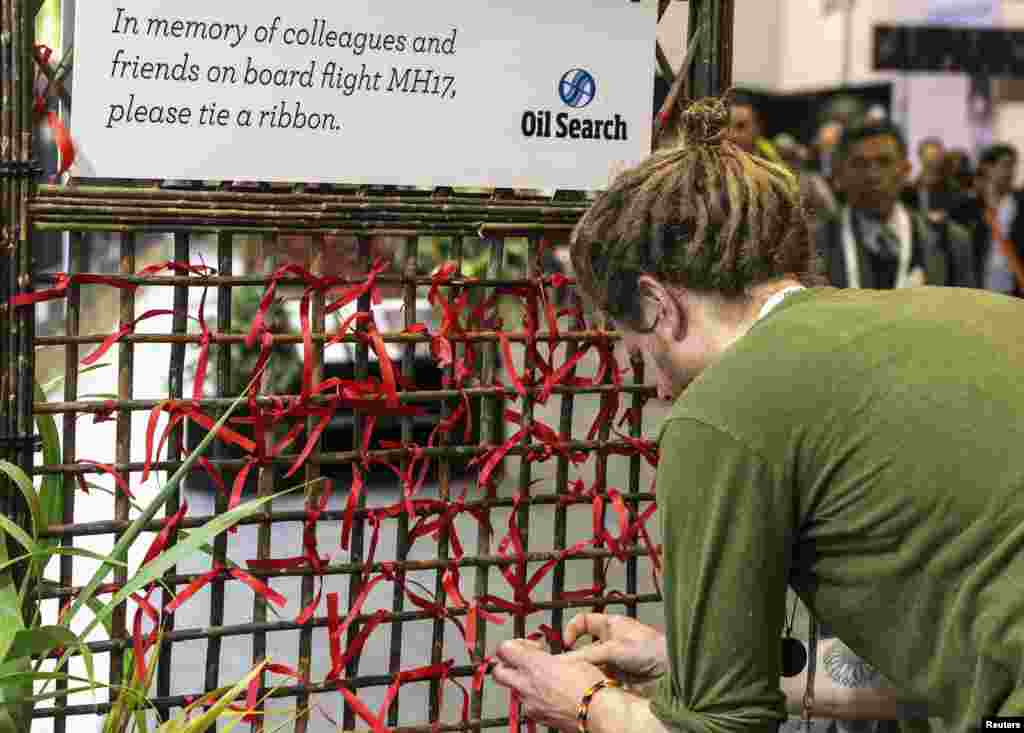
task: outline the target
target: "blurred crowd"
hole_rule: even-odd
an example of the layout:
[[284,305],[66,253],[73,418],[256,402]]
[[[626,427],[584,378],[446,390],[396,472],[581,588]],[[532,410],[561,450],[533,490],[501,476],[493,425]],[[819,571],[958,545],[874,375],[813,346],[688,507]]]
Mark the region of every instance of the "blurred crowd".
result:
[[975,162],[965,150],[949,149],[940,138],[925,139],[910,150],[901,128],[889,122],[883,109],[876,107],[858,113],[840,112],[824,118],[813,139],[803,143],[787,132],[768,139],[762,135],[762,120],[755,100],[738,93],[731,97],[730,139],[747,151],[789,167],[799,177],[824,272],[835,287],[893,288],[920,284],[980,288],[1024,297],[1024,193],[1015,189],[1019,152],[1011,145],[996,144],[981,152]]

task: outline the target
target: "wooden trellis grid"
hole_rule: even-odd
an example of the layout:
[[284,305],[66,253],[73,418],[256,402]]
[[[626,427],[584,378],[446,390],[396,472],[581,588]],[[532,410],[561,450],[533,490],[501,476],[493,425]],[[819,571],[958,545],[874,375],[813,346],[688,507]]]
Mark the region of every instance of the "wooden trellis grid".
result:
[[[64,518],[43,533],[67,546],[95,537],[118,538],[133,516],[128,496],[118,493],[110,518],[85,520],[76,511],[77,477],[100,473],[77,449],[94,416],[109,416],[117,425],[113,468],[133,485],[145,466],[133,457],[132,414],[149,412],[165,400],[186,400],[187,355],[203,338],[188,324],[203,290],[217,293],[216,311],[209,313],[211,393],[193,404],[215,418],[231,404],[233,364],[247,336],[233,327],[232,300],[239,287],[271,285],[270,272],[234,273],[236,251],[243,240],[263,239],[271,248],[286,238],[303,237],[309,244],[302,267],[314,276],[324,276],[325,256],[339,246],[354,247],[361,268],[334,283],[334,288],[357,287],[371,270],[373,244],[384,236],[400,243],[394,266],[377,281],[402,293],[406,329],[415,323],[418,299],[435,287],[451,302],[464,292],[476,303],[499,291],[517,292],[532,326],[486,320],[449,337],[457,358],[472,349],[480,358],[459,388],[401,389],[403,405],[440,405],[443,419],[466,397],[479,417],[477,437],[468,444],[445,439],[417,454],[434,460],[438,501],[457,501],[457,472],[470,459],[488,455],[505,440],[502,409],[514,398],[526,433],[508,452],[519,473],[504,480],[510,492],[469,491],[465,508],[479,513],[515,511],[523,548],[517,555],[495,551],[505,527],[480,521],[462,538],[466,554],[458,558],[448,524],[438,527],[431,559],[409,559],[412,524],[422,518],[404,511],[386,520],[396,537],[396,555],[367,562],[376,509],[363,493],[353,516],[350,547],[325,567],[251,571],[267,584],[292,579],[299,584],[299,607],[311,604],[324,578],[346,579],[341,611],[344,618],[370,577],[384,572],[403,579],[431,574],[429,592],[445,609],[442,615],[423,608],[397,582],[372,643],[389,649],[384,673],[361,673],[358,656],[349,663],[341,685],[355,692],[385,689],[405,670],[406,630],[418,621],[431,624],[430,666],[452,658],[451,619],[466,621],[469,609],[446,602],[445,572],[458,567],[465,596],[480,599],[494,593],[503,567],[536,568],[554,560],[549,581],[530,612],[509,612],[508,634],[525,635],[540,621],[558,630],[572,609],[622,609],[631,614],[660,599],[644,582],[651,554],[635,534],[618,550],[598,541],[571,556],[592,564],[597,597],[567,594],[566,550],[578,541],[569,531],[571,509],[592,507],[593,497],[575,491],[573,455],[587,456],[594,470],[592,486],[605,490],[609,461],[627,461],[621,501],[635,520],[655,499],[642,480],[645,403],[654,393],[644,382],[643,362],[633,362],[627,380],[581,385],[570,379],[583,373],[574,367],[550,393],[558,402],[554,481],[534,486],[534,459],[552,447],[531,432],[544,381],[530,349],[567,344],[554,364],[568,363],[583,348],[613,350],[616,334],[575,324],[551,331],[536,303],[556,297],[559,284],[541,271],[541,254],[548,242],[564,238],[587,205],[586,196],[349,187],[299,187],[289,190],[168,189],[157,181],[114,185],[38,185],[33,179],[33,17],[38,4],[29,0],[0,0],[2,27],[2,227],[0,243],[0,456],[38,476],[65,476]],[[221,673],[224,640],[251,638],[251,663],[267,657],[268,638],[283,631],[298,635],[292,663],[306,681],[276,681],[273,694],[303,708],[340,685],[310,676],[332,621],[322,602],[306,623],[270,616],[266,597],[256,594],[245,619],[227,616],[228,577],[211,582],[208,620],[200,627],[176,628],[173,613],[166,616],[151,701],[161,716],[176,712],[195,697],[235,681]],[[110,335],[82,332],[82,283],[73,279],[67,287],[63,334],[37,334],[34,307],[12,308],[12,298],[55,286],[59,279],[36,271],[37,244],[48,231],[69,236],[67,275],[88,274],[82,253],[89,239],[100,233],[117,237],[119,273],[117,296],[121,326],[137,319],[139,294],[155,287],[173,291],[173,314],[164,333],[125,333],[116,350],[116,401],[82,396],[80,358]],[[690,28],[706,27],[707,39],[686,77],[691,96],[720,92],[729,85],[732,0],[690,0]],[[412,417],[401,418],[399,444],[362,446],[364,423],[356,419],[348,450],[315,449],[302,470],[308,482],[374,457],[404,470],[417,457]],[[488,715],[484,689],[472,689],[468,721],[451,716],[441,703],[442,677],[433,676],[425,709],[402,713],[398,700],[387,712],[386,725],[418,730],[477,730],[508,725],[506,716]],[[141,241],[155,233],[173,238],[173,262],[194,264],[199,239],[215,239],[216,275],[138,275]],[[257,553],[256,560],[280,559],[275,530],[307,521],[322,489],[315,489],[302,509],[269,507],[241,523],[257,528]],[[160,399],[136,399],[133,390],[141,348],[153,344],[170,344],[167,393]],[[88,643],[94,653],[109,654],[109,681],[118,685],[133,641],[128,607],[122,605],[112,618],[111,637]],[[35,400],[36,354],[41,347],[65,350],[63,400],[43,402]],[[607,418],[593,437],[574,434],[574,418],[583,399],[605,402],[611,394],[621,398],[622,435]],[[109,713],[110,701],[82,705],[58,696],[53,706],[36,708],[38,718],[51,718],[57,731],[76,730],[83,717]],[[312,295],[312,380],[323,379],[325,345],[333,336],[324,313],[332,295],[321,289]],[[473,649],[445,674],[468,685],[493,646],[494,624],[479,616]],[[62,435],[62,463],[41,463],[32,440],[36,415],[54,415]],[[171,683],[179,648],[196,641],[205,642],[203,672],[183,693]],[[384,342],[404,347],[395,364],[405,377],[412,377],[414,348],[430,345],[432,334],[394,328],[381,334]],[[38,598],[62,604],[76,595],[73,557],[61,556],[54,581],[38,588]],[[284,454],[261,461],[255,470],[259,497],[272,495],[281,468],[293,464],[302,439]],[[426,247],[446,241],[454,268],[444,281],[416,269]],[[503,338],[521,354],[521,396],[504,380]],[[354,378],[366,379],[371,369],[371,346],[353,334],[342,341],[355,344]],[[26,512],[11,487],[0,481],[0,511],[25,524]],[[230,481],[247,463],[219,448],[210,460]],[[465,248],[484,242],[486,271],[467,278]],[[211,516],[187,515],[177,530],[194,529],[228,508],[228,497],[219,493]],[[316,525],[335,529],[347,518],[344,502],[316,514]],[[182,449],[173,441],[152,469],[171,472],[181,464]],[[538,541],[529,530],[540,513],[553,514],[553,537]],[[188,587],[198,575],[171,570],[162,580],[174,592]],[[509,275],[507,248],[525,243],[524,270]],[[620,559],[625,567],[622,588],[606,586],[607,565]],[[211,562],[228,563],[229,537],[216,538]],[[274,344],[302,344],[298,329],[275,331]],[[337,725],[348,731],[362,725],[349,704]],[[348,645],[373,615],[364,610],[347,630]],[[178,512],[184,495],[178,491],[163,508],[166,518]],[[161,590],[153,604],[165,610],[175,595]],[[127,570],[114,570],[111,590],[127,582]],[[360,313],[372,308],[368,291],[356,303]],[[280,277],[280,287],[302,284],[301,277]],[[254,404],[270,409],[273,396],[261,394]],[[672,72],[659,46],[656,56],[666,75]],[[294,730],[306,731],[312,716],[302,715]],[[350,485],[342,480],[334,490],[345,500]],[[457,359],[445,372],[455,383]],[[480,611],[502,612],[500,607],[483,603]],[[165,525],[161,518],[147,528],[156,533]]]

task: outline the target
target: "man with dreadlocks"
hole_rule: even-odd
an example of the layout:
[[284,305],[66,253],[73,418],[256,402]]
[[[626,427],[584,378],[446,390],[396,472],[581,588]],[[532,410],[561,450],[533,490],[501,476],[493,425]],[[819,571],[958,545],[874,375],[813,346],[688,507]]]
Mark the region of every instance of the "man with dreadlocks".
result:
[[[1015,299],[980,291],[929,287],[886,290],[817,288],[815,257],[794,179],[788,172],[723,140],[729,114],[719,100],[693,104],[683,118],[683,143],[620,175],[584,216],[573,235],[572,254],[581,293],[613,320],[628,345],[651,358],[660,395],[677,399],[661,430],[657,488],[663,545],[664,634],[625,618],[587,613],[564,630],[569,646],[584,634],[597,637],[598,643],[553,656],[521,640],[500,645],[494,679],[517,692],[528,717],[563,730],[596,733],[774,730],[785,715],[780,647],[787,581],[818,618],[872,668],[813,674],[807,711],[838,716],[877,718],[905,715],[898,703],[914,703],[958,731],[980,727],[984,716],[1024,714],[1024,406],[1024,310]],[[650,700],[615,683],[661,677]],[[875,692],[873,706],[860,708],[859,685],[879,685],[882,674],[892,686]]]

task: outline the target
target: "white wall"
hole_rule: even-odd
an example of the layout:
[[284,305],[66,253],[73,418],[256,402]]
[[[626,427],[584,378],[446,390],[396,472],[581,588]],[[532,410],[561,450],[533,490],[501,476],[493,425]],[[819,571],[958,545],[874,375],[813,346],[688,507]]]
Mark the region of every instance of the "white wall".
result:
[[[935,134],[952,146],[971,150],[984,143],[987,130],[973,127],[967,113],[968,78],[960,74],[913,75],[873,71],[874,26],[881,23],[919,23],[931,19],[947,22],[991,23],[998,13],[991,0],[855,0],[851,21],[849,83],[853,85],[886,82],[893,83],[893,119],[905,128],[913,149],[921,138]],[[784,93],[823,90],[843,85],[845,14],[840,11],[825,16],[822,0],[753,0],[737,3],[734,72],[736,82]],[[1024,104],[1007,105],[1000,114],[999,133],[1006,138],[1018,129],[1022,151],[1024,147]],[[1007,24],[1024,25],[1024,3],[1002,0]]]
[[[923,22],[930,17],[944,21],[955,20],[984,24],[999,16],[998,0],[856,0],[852,13],[850,84],[889,82],[893,84],[893,117],[907,132],[912,149],[924,136],[939,136],[951,146],[973,150],[983,137],[968,121],[966,101],[969,81],[965,76],[944,74],[902,74],[872,71],[873,28],[878,23]],[[733,83],[769,91],[788,93],[835,88],[842,85],[844,58],[844,17],[840,11],[825,17],[822,0],[739,0],[736,4],[734,35]],[[684,51],[688,2],[673,2],[659,29],[659,37],[675,68],[680,64]],[[1015,143],[1024,153],[1024,101],[1000,104],[996,109],[995,137]],[[1024,27],[1024,4],[1018,0],[1002,0],[1000,25]]]
[[[780,0],[781,26],[782,69],[778,90],[786,92],[807,91],[838,86],[843,83],[844,43],[844,13],[836,12],[826,17],[823,12],[821,0]],[[849,81],[852,85],[890,80],[894,75],[872,71],[873,27],[879,23],[904,21],[922,18],[926,12],[929,0],[856,0],[852,14],[851,75]]]
[[[743,0],[736,9],[734,28],[734,38],[733,81],[738,86],[769,90],[777,89],[780,80],[783,56],[781,44],[782,26],[778,19],[781,0]],[[674,70],[678,69],[684,57],[688,32],[688,2],[675,0],[669,7],[658,28],[658,38]]]
[[[826,18],[822,12],[822,0],[741,0],[735,4],[733,78],[736,86],[747,86],[767,91],[788,92],[823,89],[840,85],[842,81],[843,53],[843,20],[841,12]],[[891,79],[892,75],[875,73],[870,70],[872,49],[872,27],[874,23],[921,17],[929,0],[857,0],[854,15],[852,84]],[[674,67],[678,67],[684,55],[688,2],[675,1],[671,5],[659,27],[659,39]]]
[[657,33],[659,41],[674,71],[678,71],[685,55],[688,21],[688,3],[675,0],[669,7],[658,26]]
[[754,2],[736,2],[734,29],[734,39],[733,82],[738,86],[766,90],[777,90],[781,82],[785,56],[782,41],[784,27],[780,12],[783,0],[754,0]]

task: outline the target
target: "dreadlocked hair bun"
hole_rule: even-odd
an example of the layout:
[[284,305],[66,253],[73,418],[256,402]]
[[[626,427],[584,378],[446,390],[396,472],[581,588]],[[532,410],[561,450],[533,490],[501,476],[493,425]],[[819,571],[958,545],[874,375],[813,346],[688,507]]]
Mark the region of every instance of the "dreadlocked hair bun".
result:
[[799,184],[789,169],[743,151],[727,139],[729,114],[727,101],[706,98],[691,105],[682,116],[679,144],[658,150],[637,166],[620,174],[606,191],[599,195],[573,231],[571,254],[580,293],[599,310],[632,327],[641,312],[637,280],[644,273],[670,285],[730,298],[741,297],[760,284],[790,276],[806,284],[822,284]]
[[707,98],[693,103],[682,113],[680,120],[680,128],[683,145],[692,146],[703,146],[718,147],[726,137],[730,119],[729,108],[721,98]]

